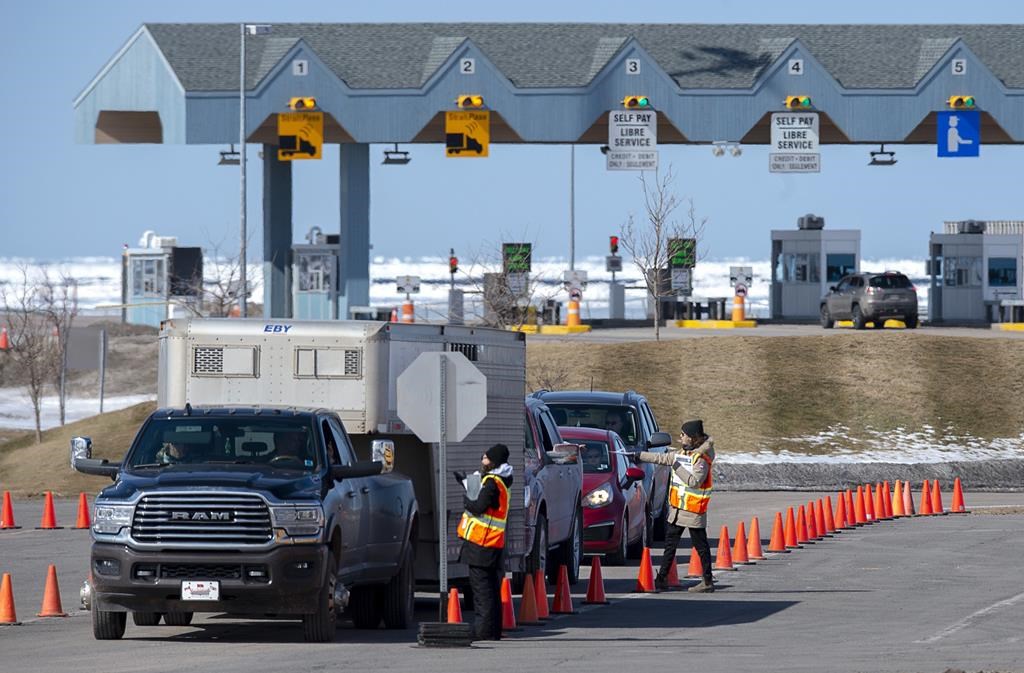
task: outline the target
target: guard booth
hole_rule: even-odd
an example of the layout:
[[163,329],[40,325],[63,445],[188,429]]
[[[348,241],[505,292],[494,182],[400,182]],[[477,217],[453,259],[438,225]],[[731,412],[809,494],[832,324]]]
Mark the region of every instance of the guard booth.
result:
[[772,318],[776,320],[813,320],[819,317],[821,298],[844,276],[860,270],[860,246],[861,232],[857,230],[824,230],[824,217],[809,214],[799,218],[796,230],[771,230],[771,252],[772,271],[770,301]]
[[338,318],[340,234],[323,234],[319,227],[312,227],[306,237],[308,244],[296,244],[292,246],[292,316],[297,319],[325,320]]
[[154,231],[146,231],[141,238],[138,248],[124,248],[122,256],[122,323],[159,327],[161,322],[178,314],[198,311],[201,307],[203,292],[203,259],[201,247],[178,247],[176,237],[156,235]]
[[965,221],[944,222],[943,232],[930,234],[928,273],[930,278],[929,319],[935,323],[963,323],[1024,322],[1024,307],[1021,272],[1024,257],[1024,221]]

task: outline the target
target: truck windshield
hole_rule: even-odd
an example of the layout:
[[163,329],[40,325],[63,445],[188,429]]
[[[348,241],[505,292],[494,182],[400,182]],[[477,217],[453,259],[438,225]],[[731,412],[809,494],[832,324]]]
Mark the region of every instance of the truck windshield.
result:
[[558,426],[577,427],[585,427],[611,430],[619,434],[624,443],[629,446],[635,446],[638,441],[638,421],[633,408],[627,406],[611,405],[581,404],[559,403],[546,402]]
[[160,469],[180,465],[252,465],[260,468],[311,472],[319,468],[319,460],[312,425],[307,418],[245,418],[174,417],[150,420],[125,465],[126,469]]

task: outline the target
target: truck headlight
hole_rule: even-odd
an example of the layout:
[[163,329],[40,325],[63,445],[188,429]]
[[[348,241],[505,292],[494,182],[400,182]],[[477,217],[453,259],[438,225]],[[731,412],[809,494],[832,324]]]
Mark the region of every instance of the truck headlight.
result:
[[323,524],[324,516],[322,508],[318,506],[283,506],[270,508],[274,528],[283,528],[288,536],[303,536],[314,535],[318,533]]
[[119,534],[122,528],[131,526],[134,505],[112,505],[100,503],[96,503],[94,509],[92,530],[96,533],[103,534]]
[[583,499],[584,506],[592,508],[598,508],[606,506],[611,503],[613,494],[611,487],[607,482],[601,486],[589,492]]

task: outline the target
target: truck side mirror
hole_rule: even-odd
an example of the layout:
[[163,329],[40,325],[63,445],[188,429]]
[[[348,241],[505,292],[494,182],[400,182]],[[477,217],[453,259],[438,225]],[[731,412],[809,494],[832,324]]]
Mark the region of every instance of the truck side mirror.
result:
[[70,460],[72,469],[80,473],[98,476],[105,476],[116,479],[120,471],[120,464],[92,458],[92,449],[91,438],[76,436],[70,441]]
[[76,463],[80,460],[92,458],[92,445],[90,437],[76,436],[70,440],[70,462],[72,470],[78,470]]
[[647,448],[655,448],[669,446],[672,442],[672,438],[670,434],[665,432],[654,432],[647,442]]
[[381,473],[386,474],[391,473],[394,467],[395,451],[394,441],[389,439],[374,439],[371,444],[372,461],[381,463],[382,467]]

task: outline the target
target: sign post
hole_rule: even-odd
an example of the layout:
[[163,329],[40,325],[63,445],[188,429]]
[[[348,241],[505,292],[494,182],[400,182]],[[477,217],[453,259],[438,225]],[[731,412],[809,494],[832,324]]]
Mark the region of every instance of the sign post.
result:
[[447,478],[447,444],[449,440],[460,442],[483,420],[487,412],[487,378],[463,354],[456,352],[426,352],[419,355],[397,379],[397,411],[399,416],[421,441],[438,444],[435,470],[437,497],[435,513],[438,524],[439,548],[439,620],[445,622],[448,585],[447,543],[448,539]]
[[814,112],[780,112],[771,114],[771,150],[769,154],[769,172],[786,173],[797,173],[820,172],[819,133],[819,114]]
[[608,150],[606,154],[606,170],[656,170],[658,166],[657,135],[657,111],[649,110],[614,110],[609,113],[609,131]]

